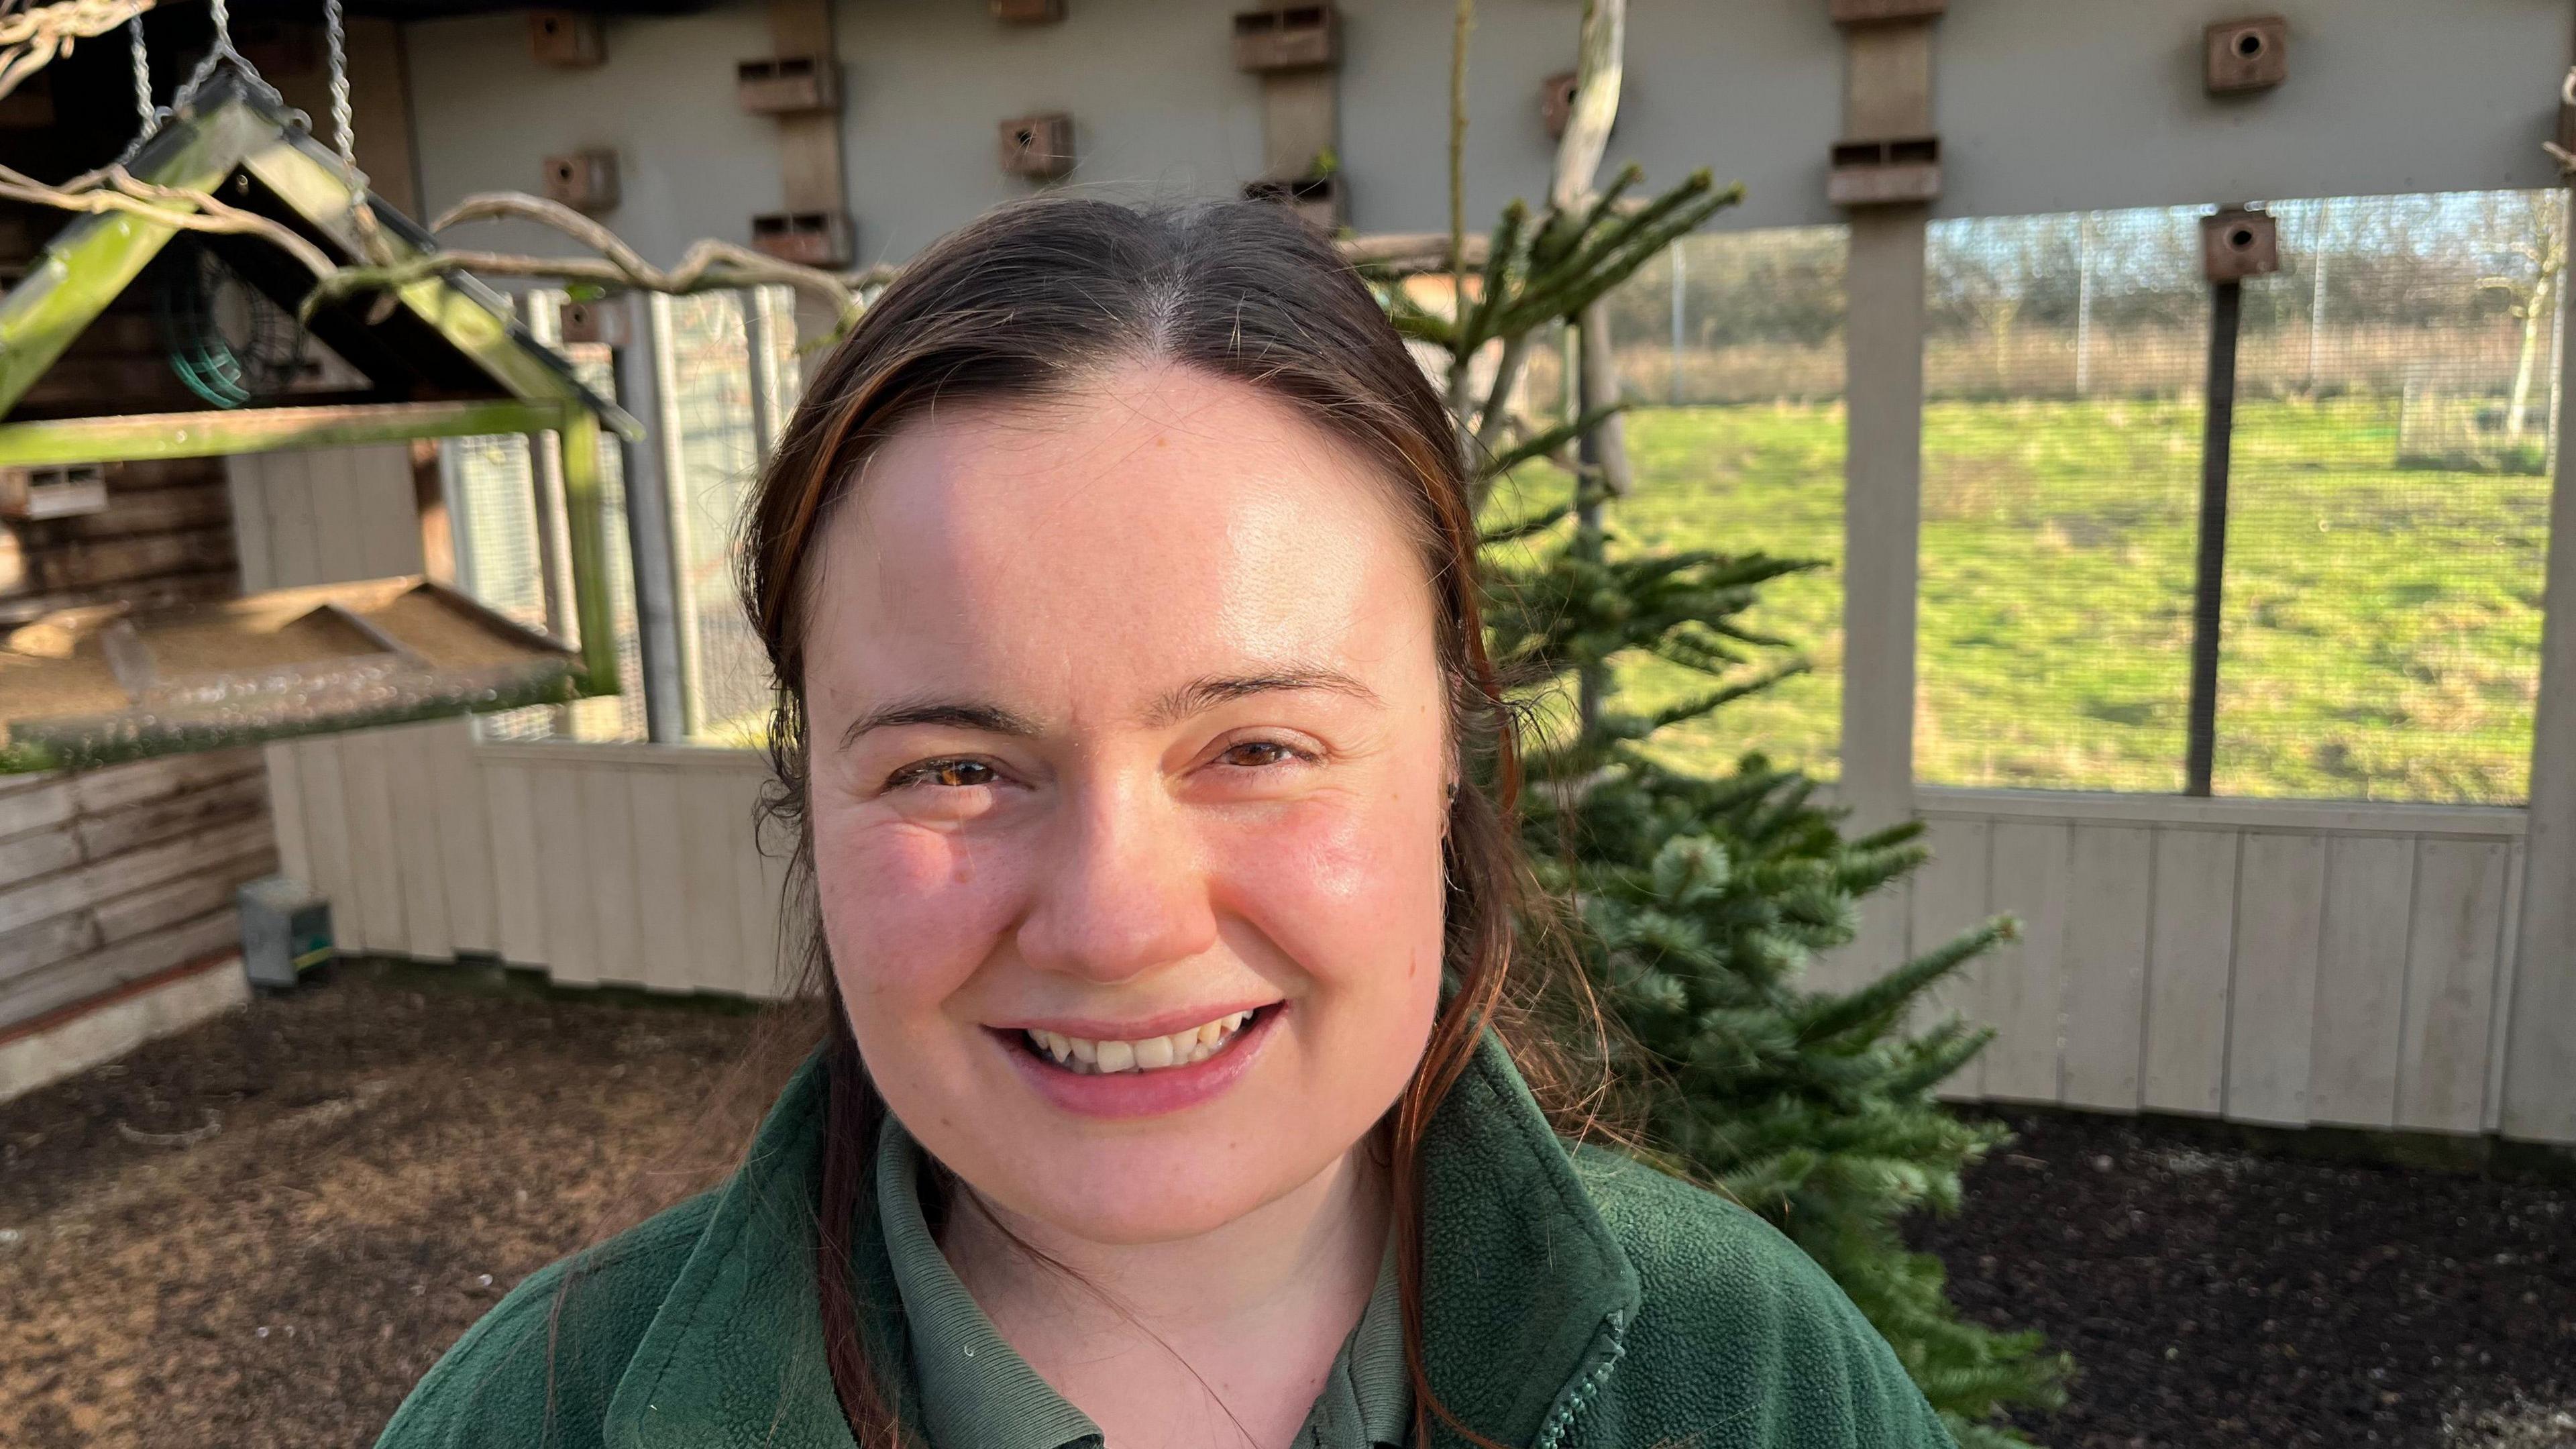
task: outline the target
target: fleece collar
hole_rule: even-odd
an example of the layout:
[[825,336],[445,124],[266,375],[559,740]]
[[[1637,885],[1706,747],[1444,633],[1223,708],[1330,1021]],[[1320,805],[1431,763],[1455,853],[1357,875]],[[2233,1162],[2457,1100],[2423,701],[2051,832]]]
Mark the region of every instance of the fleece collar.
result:
[[[1425,1139],[1425,1371],[1438,1398],[1480,1435],[1511,1445],[1549,1444],[1572,1408],[1616,1362],[1622,1325],[1633,1320],[1641,1291],[1634,1269],[1598,1215],[1569,1158],[1498,1041],[1489,1034],[1434,1117]],[[603,1429],[614,1449],[690,1449],[751,1444],[786,1449],[849,1449],[853,1445],[826,1372],[813,1265],[825,1075],[819,1054],[799,1069],[763,1123],[743,1166],[731,1178],[616,1388]],[[870,1193],[852,1233],[852,1277],[864,1334],[885,1384],[909,1423],[921,1420],[902,1302]]]

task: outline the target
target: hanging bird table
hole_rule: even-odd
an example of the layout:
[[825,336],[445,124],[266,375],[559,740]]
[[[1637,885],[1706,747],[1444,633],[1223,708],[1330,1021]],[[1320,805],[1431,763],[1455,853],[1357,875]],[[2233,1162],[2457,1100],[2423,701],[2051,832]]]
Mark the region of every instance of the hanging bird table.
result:
[[[0,301],[0,514],[40,520],[50,508],[117,506],[98,484],[96,465],[501,434],[550,434],[558,441],[579,650],[513,623],[446,587],[415,576],[291,590],[158,610],[115,603],[60,610],[0,636],[0,772],[56,768],[616,692],[617,678],[600,485],[602,428],[639,438],[639,424],[577,381],[564,360],[518,328],[504,299],[465,274],[437,275],[297,313],[325,266],[400,266],[437,250],[424,230],[368,193],[348,151],[345,83],[334,83],[342,154],[326,151],[229,47],[217,0],[217,47],[164,112],[141,93],[148,133],[123,164],[154,210],[105,210],[73,218]],[[89,325],[121,297],[147,287],[172,370],[206,409],[168,410],[165,398],[38,385]],[[210,208],[275,225],[213,232],[184,224]]]

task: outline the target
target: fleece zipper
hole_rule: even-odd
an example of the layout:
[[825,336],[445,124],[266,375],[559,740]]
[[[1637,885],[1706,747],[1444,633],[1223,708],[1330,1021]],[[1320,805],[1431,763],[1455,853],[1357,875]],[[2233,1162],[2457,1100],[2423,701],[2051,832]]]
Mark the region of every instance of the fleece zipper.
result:
[[1532,1449],[1559,1449],[1576,1418],[1600,1390],[1625,1352],[1624,1335],[1627,1316],[1622,1310],[1609,1313],[1595,1334],[1578,1369],[1560,1391],[1532,1442]]

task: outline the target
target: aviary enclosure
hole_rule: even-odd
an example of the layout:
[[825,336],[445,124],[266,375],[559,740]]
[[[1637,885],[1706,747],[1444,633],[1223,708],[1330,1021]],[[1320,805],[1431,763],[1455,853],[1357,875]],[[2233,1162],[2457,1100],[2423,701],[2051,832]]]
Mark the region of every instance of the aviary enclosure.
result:
[[[1917,1020],[1954,1010],[1995,1035],[1941,1090],[1955,1101],[2433,1134],[2482,1152],[2575,1141],[2576,716],[2575,497],[2561,453],[2567,204],[2554,164],[2568,17],[2535,3],[2437,29],[2394,3],[2240,18],[2158,4],[2087,29],[2017,0],[1779,0],[1718,20],[1645,8],[1628,20],[1627,103],[1588,117],[1573,13],[1486,6],[1457,240],[1440,228],[1432,158],[1451,17],[1302,7],[1202,16],[1234,126],[1258,140],[1224,181],[1299,206],[1404,285],[1432,342],[1495,292],[1482,219],[1541,186],[1570,131],[1669,184],[1703,161],[1747,176],[1746,203],[1637,263],[1567,328],[1470,348],[1468,375],[1534,420],[1494,521],[1571,502],[1608,545],[1825,561],[1763,583],[1738,623],[1801,649],[1813,668],[1653,734],[1651,764],[1721,775],[1748,749],[1809,774],[1855,836],[1922,821],[1929,862],[1858,904],[1857,937],[1809,967],[1806,985],[1846,992],[2008,915],[2019,927],[1943,981]],[[332,103],[334,156],[228,38],[143,60],[145,115],[82,155],[130,177],[0,178],[43,217],[0,314],[11,555],[0,559],[0,708],[18,778],[0,786],[0,1048],[120,993],[163,990],[227,950],[231,887],[278,869],[327,896],[348,955],[533,967],[555,983],[762,1000],[776,993],[778,863],[751,823],[765,682],[730,597],[729,525],[815,342],[886,273],[859,265],[991,198],[1163,165],[1118,54],[1179,28],[1074,3],[866,17],[867,61],[822,4],[631,22],[568,14],[407,23],[391,70],[422,154],[362,168],[337,8],[306,87]],[[2190,1201],[2209,1141],[2023,1118],[2052,1175],[2105,1161]],[[971,72],[997,96],[999,193],[920,167],[892,186],[842,156],[944,155],[932,133],[973,131],[977,174],[995,172],[993,120],[904,87]],[[777,159],[783,193],[746,218],[706,213],[724,178],[655,159],[685,125]],[[1568,708],[1679,709],[1708,681],[1648,649],[1597,662]],[[1933,1243],[1990,1323],[2020,1322],[1975,1218]],[[2564,1291],[2521,1227],[2558,1206],[2496,1206],[2495,1249]],[[2360,101],[2400,79],[2426,102],[2402,136]],[[625,237],[745,236],[655,267]],[[128,15],[83,6],[86,52],[124,48]],[[381,191],[455,202],[431,241]],[[2542,1302],[2507,1313],[2538,1344],[2568,1331]],[[698,86],[685,59],[767,49]],[[61,134],[112,129],[57,91]],[[603,123],[577,135],[551,109],[568,93]],[[709,128],[695,94],[762,130]],[[670,96],[668,119],[597,88]],[[1615,425],[1539,434],[1620,403]]]

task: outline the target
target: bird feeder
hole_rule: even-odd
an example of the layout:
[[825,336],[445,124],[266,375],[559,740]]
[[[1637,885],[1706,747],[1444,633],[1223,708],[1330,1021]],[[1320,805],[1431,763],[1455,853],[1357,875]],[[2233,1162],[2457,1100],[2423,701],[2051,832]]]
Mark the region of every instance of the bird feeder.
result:
[[[180,227],[154,216],[111,212],[73,218],[0,301],[0,473],[21,476],[22,509],[90,507],[100,502],[80,471],[93,465],[517,433],[559,439],[580,651],[528,630],[416,576],[266,593],[163,610],[118,602],[54,611],[0,636],[0,771],[51,769],[613,693],[618,682],[601,489],[602,428],[640,438],[640,425],[578,382],[565,362],[518,328],[504,298],[453,271],[318,308],[301,324],[334,361],[328,376],[309,388],[227,394],[171,356],[198,394],[230,404],[211,411],[118,412],[116,392],[39,385],[80,335],[180,239]],[[433,255],[437,244],[413,222],[375,198],[278,105],[234,75],[220,74],[128,163],[138,180],[219,200],[297,231],[343,267],[373,257],[400,265]],[[305,264],[257,234],[195,233],[188,237],[266,305],[291,317],[316,280]]]

